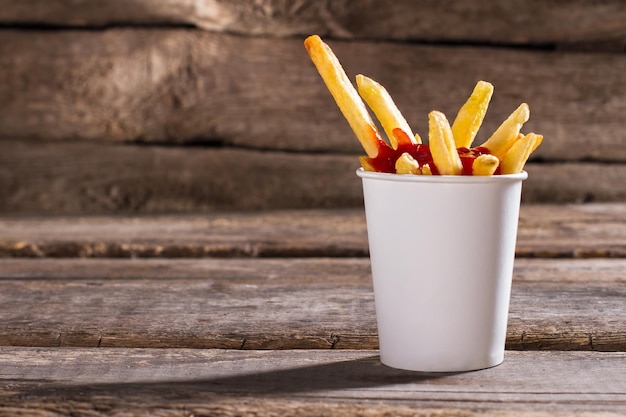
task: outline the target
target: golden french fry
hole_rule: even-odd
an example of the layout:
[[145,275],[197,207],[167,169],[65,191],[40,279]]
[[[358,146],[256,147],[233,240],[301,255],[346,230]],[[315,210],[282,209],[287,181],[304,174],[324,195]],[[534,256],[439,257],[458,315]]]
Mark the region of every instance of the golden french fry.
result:
[[340,63],[330,47],[321,40],[319,36],[313,35],[305,39],[304,44],[310,57],[342,113],[348,122],[368,156],[377,157],[380,148],[384,143],[374,123],[358,93],[350,81]]
[[501,160],[507,152],[516,141],[522,125],[529,119],[530,113],[528,105],[526,103],[522,103],[498,128],[489,139],[479,146],[489,149],[491,153],[498,157]]
[[452,131],[457,148],[470,148],[471,145],[481,125],[487,110],[494,88],[492,84],[484,81],[479,81],[476,85],[472,93],[466,102],[460,109],[452,125]]
[[461,175],[463,167],[461,160],[457,151],[451,129],[449,123],[444,114],[438,111],[431,111],[429,114],[429,145],[434,163],[441,175]]
[[359,160],[364,171],[372,172],[376,172],[375,168],[371,163],[369,158],[365,156],[361,156],[360,155]]
[[501,174],[513,174],[522,172],[523,168],[531,153],[539,146],[543,139],[543,136],[532,133],[530,133],[519,139],[513,144],[504,157],[501,164]]
[[432,172],[429,164],[427,163],[426,163],[421,167],[421,171],[422,175],[432,175]]
[[418,163],[409,153],[405,152],[396,160],[395,166],[396,174],[414,174],[412,175],[420,174],[420,168]]
[[490,154],[482,154],[475,159],[472,164],[472,175],[479,176],[489,176],[494,174],[500,163],[499,159],[495,156]]
[[377,82],[363,75],[359,74],[356,78],[358,92],[375,114],[384,130],[393,148],[397,149],[398,145],[396,137],[393,133],[394,129],[401,129],[406,135],[414,143],[415,138],[408,123],[385,88]]
[[531,150],[530,154],[532,154],[542,142],[543,140],[543,135],[534,134],[536,135],[535,141],[534,139],[534,144]]

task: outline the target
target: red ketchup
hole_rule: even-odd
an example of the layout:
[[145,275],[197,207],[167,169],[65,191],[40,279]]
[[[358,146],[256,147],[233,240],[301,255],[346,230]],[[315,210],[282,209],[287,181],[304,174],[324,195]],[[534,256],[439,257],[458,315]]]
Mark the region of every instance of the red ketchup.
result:
[[[399,143],[397,149],[387,146],[380,146],[378,155],[374,158],[367,158],[368,163],[378,172],[389,173],[395,173],[395,164],[398,158],[405,152],[412,156],[418,163],[420,168],[426,164],[428,164],[433,175],[439,175],[439,172],[433,161],[429,146],[424,144]],[[472,149],[464,148],[457,148],[463,166],[462,175],[472,175],[472,168],[473,162],[478,156],[491,153],[486,147],[477,147]],[[500,174],[500,166],[495,171],[494,175]]]

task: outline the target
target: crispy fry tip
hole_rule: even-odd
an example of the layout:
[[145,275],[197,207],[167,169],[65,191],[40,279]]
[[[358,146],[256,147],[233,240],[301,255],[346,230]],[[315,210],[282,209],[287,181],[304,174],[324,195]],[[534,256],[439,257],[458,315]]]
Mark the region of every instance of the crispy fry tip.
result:
[[320,37],[317,35],[312,35],[308,37],[304,40],[305,49],[306,47],[307,51],[309,51],[317,45],[321,45],[322,42]]

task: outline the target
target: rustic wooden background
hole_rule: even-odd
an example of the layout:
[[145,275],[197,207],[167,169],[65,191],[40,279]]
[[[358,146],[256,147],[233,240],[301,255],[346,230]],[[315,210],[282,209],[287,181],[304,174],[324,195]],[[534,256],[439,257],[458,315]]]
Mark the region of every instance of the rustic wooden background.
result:
[[523,100],[531,106],[531,120],[525,129],[543,133],[546,139],[527,168],[530,175],[524,186],[524,201],[545,203],[626,201],[626,3],[622,0],[485,0],[465,2],[403,0],[383,3],[372,0],[347,1],[281,0],[0,0],[0,213],[60,214],[189,212],[240,209],[354,207],[362,205],[360,182],[354,174],[360,149],[305,52],[301,41],[309,34],[318,33],[329,42],[352,77],[359,72],[377,79],[388,88],[412,126],[425,137],[427,111],[439,108],[452,118],[479,78],[491,81],[497,87],[481,135],[487,135]]

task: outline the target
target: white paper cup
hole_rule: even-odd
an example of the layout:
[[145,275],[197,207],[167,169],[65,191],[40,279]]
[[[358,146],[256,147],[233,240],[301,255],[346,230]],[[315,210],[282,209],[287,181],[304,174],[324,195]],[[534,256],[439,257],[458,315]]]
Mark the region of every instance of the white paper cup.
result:
[[359,168],[357,175],[362,177],[379,339],[381,363],[395,368],[428,372],[453,372],[474,370],[495,366],[503,361],[522,183],[527,173],[484,177],[472,176],[436,176],[402,175],[366,172]]

